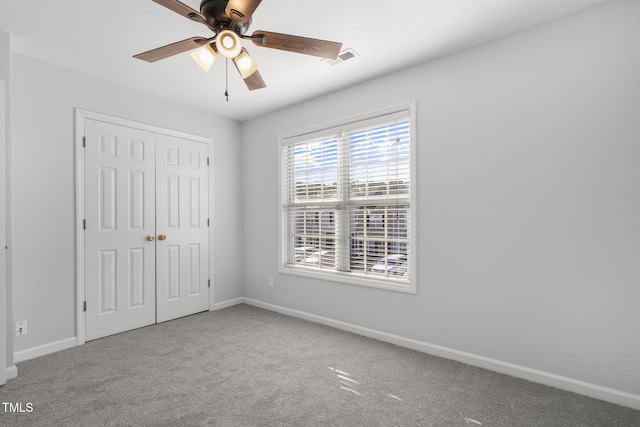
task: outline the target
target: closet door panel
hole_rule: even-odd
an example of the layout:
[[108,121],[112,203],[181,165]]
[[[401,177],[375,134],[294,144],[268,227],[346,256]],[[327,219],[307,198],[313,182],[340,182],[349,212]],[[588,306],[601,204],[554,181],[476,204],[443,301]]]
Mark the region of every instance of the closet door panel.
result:
[[158,134],[157,140],[156,193],[157,253],[157,320],[160,322],[207,310],[209,306],[208,271],[209,243],[208,216],[208,186],[207,145],[202,143]]
[[156,322],[155,272],[155,135],[149,132],[94,120],[85,119],[86,138],[84,194],[86,227],[84,231],[85,245],[85,293],[87,304],[85,321],[86,339],[90,340],[152,324]]

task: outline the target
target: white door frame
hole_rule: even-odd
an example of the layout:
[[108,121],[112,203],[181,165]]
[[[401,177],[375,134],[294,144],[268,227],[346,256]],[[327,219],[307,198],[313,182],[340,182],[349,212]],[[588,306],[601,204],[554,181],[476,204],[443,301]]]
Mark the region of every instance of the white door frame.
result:
[[7,270],[6,255],[6,216],[5,176],[6,146],[6,113],[5,84],[4,80],[0,80],[0,245],[0,308],[2,308],[2,313],[0,313],[0,385],[6,384],[7,378],[7,365],[6,363],[7,335],[6,315],[8,306],[6,299],[6,274]]
[[[75,149],[76,159],[75,171],[76,179],[76,316],[76,330],[78,345],[84,344],[86,340],[84,303],[85,299],[85,289],[84,252],[85,248],[84,241],[83,219],[85,218],[84,207],[84,160],[83,139],[85,135],[85,120],[89,119],[156,133],[190,140],[207,144],[209,159],[213,159],[213,140],[205,137],[164,128],[77,108],[76,113]],[[213,218],[209,230],[209,279],[213,276],[212,266],[213,242]],[[209,170],[209,202],[208,206],[209,218],[211,218],[213,198],[211,192],[213,185],[213,173],[212,164]],[[214,298],[214,289],[212,285],[209,291],[209,310],[212,310]]]

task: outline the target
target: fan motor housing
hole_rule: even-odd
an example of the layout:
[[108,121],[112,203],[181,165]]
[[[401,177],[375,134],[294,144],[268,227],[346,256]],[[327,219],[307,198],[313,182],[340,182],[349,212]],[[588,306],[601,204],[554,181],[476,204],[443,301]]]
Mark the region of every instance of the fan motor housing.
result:
[[243,35],[249,28],[251,21],[243,24],[235,24],[233,28],[231,28],[231,20],[225,11],[228,1],[229,0],[202,0],[200,6],[200,11],[205,17],[211,26],[224,29],[231,29]]

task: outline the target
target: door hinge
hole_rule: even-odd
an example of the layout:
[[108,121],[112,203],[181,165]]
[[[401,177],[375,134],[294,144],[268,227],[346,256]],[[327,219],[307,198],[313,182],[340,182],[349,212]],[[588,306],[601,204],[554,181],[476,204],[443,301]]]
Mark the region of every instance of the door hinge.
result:
[[86,230],[87,226],[87,220],[85,219],[83,219],[83,230]]
[[86,312],[87,310],[87,301],[84,301],[83,304],[83,312]]
[[207,157],[207,166],[211,165],[210,164],[210,159],[211,158]]
[[82,139],[82,144],[83,148],[86,148],[86,136],[83,136]]
[[208,218],[207,221],[207,226],[210,227],[210,218]]
[[211,281],[212,280],[208,279],[208,286],[210,289],[211,285]]

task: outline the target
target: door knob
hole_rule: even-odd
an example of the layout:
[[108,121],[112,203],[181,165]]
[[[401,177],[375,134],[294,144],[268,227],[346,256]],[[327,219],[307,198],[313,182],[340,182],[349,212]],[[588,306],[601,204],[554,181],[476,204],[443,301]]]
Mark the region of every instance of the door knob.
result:
[[147,241],[153,241],[155,240],[154,236],[150,234],[151,235],[147,235],[146,238]]
[[166,240],[166,235],[161,234],[159,235],[158,236],[158,240],[162,241]]

